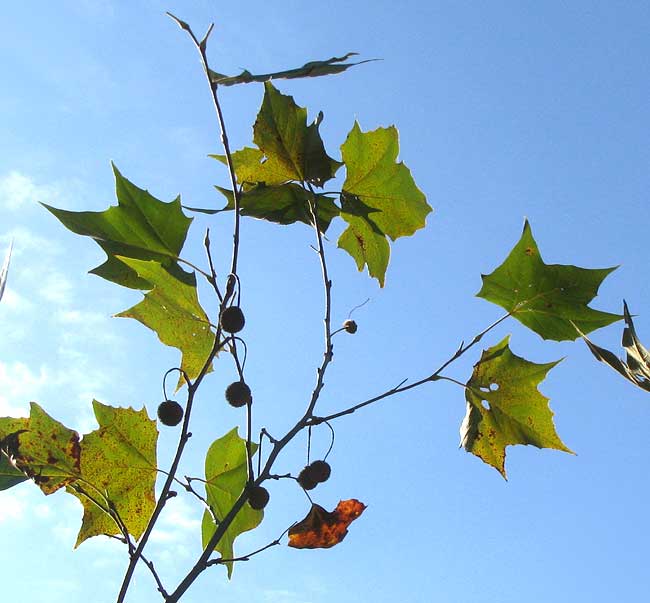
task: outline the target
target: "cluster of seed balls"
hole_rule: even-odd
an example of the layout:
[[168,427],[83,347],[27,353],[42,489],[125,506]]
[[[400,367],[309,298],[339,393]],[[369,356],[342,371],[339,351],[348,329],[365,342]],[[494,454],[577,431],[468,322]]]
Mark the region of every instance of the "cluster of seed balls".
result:
[[[240,407],[252,403],[252,398],[251,391],[248,385],[242,381],[237,381],[229,385],[226,389],[225,396],[227,401],[234,407]],[[184,412],[182,406],[177,402],[173,400],[165,400],[159,405],[157,413],[160,421],[167,426],[177,426],[182,420]],[[220,316],[220,322],[222,329],[226,332],[233,334],[242,330],[245,323],[244,315],[241,309],[237,306],[232,306],[223,310]]]
[[[317,460],[306,466],[300,473],[297,479],[300,486],[305,490],[313,490],[318,484],[328,480],[331,473],[331,466],[325,460]],[[225,398],[231,406],[238,408],[252,403],[252,396],[251,389],[242,379],[230,384],[225,391]],[[232,306],[223,310],[220,316],[220,325],[224,331],[233,334],[242,330],[245,324],[245,317],[240,307]],[[176,426],[182,421],[184,413],[182,406],[174,400],[165,400],[159,406],[157,412],[159,420],[166,426]],[[260,510],[266,506],[269,500],[269,493],[267,489],[258,485],[248,487],[248,502],[253,509]],[[355,333],[357,329],[356,323],[351,320],[346,320],[343,327],[348,333]]]

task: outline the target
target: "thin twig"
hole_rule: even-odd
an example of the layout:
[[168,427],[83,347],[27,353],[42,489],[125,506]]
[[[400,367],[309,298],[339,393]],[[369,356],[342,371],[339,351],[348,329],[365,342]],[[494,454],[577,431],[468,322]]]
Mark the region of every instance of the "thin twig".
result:
[[168,597],[168,593],[165,589],[152,561],[148,559],[143,555],[141,555],[141,558],[144,563],[149,569],[157,585],[157,589],[161,594],[164,600],[166,601]]
[[211,274],[211,277],[208,279],[213,287],[218,298],[220,302],[223,302],[223,297],[218,286],[217,275],[215,270],[211,252],[210,230],[208,227],[204,240],[204,244],[209,265]]
[[308,425],[315,425],[351,414],[362,408],[384,399],[420,386],[425,383],[448,378],[441,376],[441,372],[456,360],[464,354],[477,343],[490,331],[511,316],[511,311],[501,317],[483,330],[472,339],[470,343],[466,345],[462,342],[454,354],[429,376],[408,385],[403,385],[406,380],[396,387],[390,389],[372,398],[348,408],[323,417],[314,417],[309,421]]
[[290,525],[281,535],[281,536],[268,544],[246,555],[234,558],[226,559],[221,558],[208,561],[206,565],[208,567],[214,565],[216,565],[234,562],[247,561],[252,557],[267,550],[272,547],[277,546],[281,544],[281,540],[291,527]]
[[[203,39],[199,41],[188,24],[182,21],[168,11],[166,14],[180,26],[189,35],[200,55],[201,61],[210,91],[218,121],[221,135],[221,140],[229,173],[233,194],[235,215],[234,219],[233,248],[230,274],[237,274],[239,242],[240,208],[240,193],[237,185],[237,181],[223,115],[217,93],[218,86],[211,81],[209,67],[206,52],[207,41],[212,30],[212,23]],[[227,286],[225,297],[229,298],[232,293],[229,289],[235,285],[229,279]]]

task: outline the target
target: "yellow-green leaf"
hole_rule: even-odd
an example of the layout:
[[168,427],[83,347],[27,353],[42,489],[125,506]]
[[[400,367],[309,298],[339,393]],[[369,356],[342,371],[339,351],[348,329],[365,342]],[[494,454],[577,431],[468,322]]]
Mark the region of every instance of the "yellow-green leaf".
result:
[[461,446],[495,468],[506,478],[505,464],[506,446],[521,444],[570,452],[557,435],[552,419],[553,414],[548,405],[549,400],[540,393],[537,387],[547,374],[559,361],[543,364],[532,363],[511,353],[508,336],[499,343],[483,352],[480,360],[474,367],[472,375],[466,385],[467,412],[460,429]]
[[[82,524],[75,547],[92,536],[121,534],[117,524],[108,512],[110,504],[133,537],[137,539],[142,535],[155,506],[154,488],[157,474],[156,448],[158,433],[155,422],[149,418],[145,409],[138,411],[131,408],[117,408],[105,405],[95,400],[92,405],[100,428],[84,436],[81,442],[81,479],[67,489],[81,500],[84,510]],[[100,508],[93,499],[105,507]]]
[[[295,103],[293,97],[281,94],[270,82],[266,82],[264,98],[255,123],[253,127],[254,135],[253,139],[258,149],[247,147],[232,154],[234,166],[239,183],[255,184],[261,182],[271,185],[292,181],[305,182],[318,186],[331,179],[341,164],[327,155],[318,129],[323,117],[321,113],[313,123],[307,126],[307,110]],[[213,155],[213,157],[225,163],[225,156]]]
[[401,162],[397,162],[399,151],[398,133],[396,127],[382,128],[363,133],[356,121],[341,149],[347,173],[343,187],[341,216],[350,225],[338,241],[338,246],[349,252],[354,258],[360,270],[367,264],[369,272],[383,287],[388,258],[388,240],[381,244],[377,239],[389,237],[393,241],[402,236],[409,236],[425,226],[426,217],[432,210],[421,190],[417,187],[409,169]]
[[[230,510],[245,488],[247,481],[247,460],[246,441],[240,437],[236,427],[224,436],[214,441],[207,452],[205,465],[206,487],[206,498],[217,519],[222,519]],[[224,559],[232,559],[234,555],[233,542],[241,533],[254,529],[263,520],[263,511],[253,510],[247,502],[237,514],[216,548]],[[210,513],[205,511],[202,526],[203,547],[207,544],[215,531],[216,527]],[[226,562],[229,578],[232,574],[233,562]],[[256,451],[257,445],[252,443],[252,454]]]
[[198,299],[195,276],[184,272],[176,277],[171,274],[160,264],[154,261],[144,261],[119,257],[119,259],[153,287],[137,305],[115,316],[134,318],[155,332],[162,343],[179,349],[182,354],[181,367],[191,379],[196,378],[209,355],[214,343],[214,334],[210,328],[210,322]]
[[35,482],[47,496],[78,479],[80,475],[79,467],[80,457],[79,434],[75,431],[69,429],[51,417],[36,402],[30,404],[30,418],[0,418],[0,439],[5,453],[12,458],[16,467]]

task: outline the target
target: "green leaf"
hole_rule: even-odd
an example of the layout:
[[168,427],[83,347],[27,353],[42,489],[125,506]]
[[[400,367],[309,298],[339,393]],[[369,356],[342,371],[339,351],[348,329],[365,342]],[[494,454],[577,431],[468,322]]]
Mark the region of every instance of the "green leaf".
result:
[[92,237],[109,256],[106,262],[90,272],[108,280],[130,288],[143,289],[151,288],[149,283],[137,275],[134,270],[118,260],[117,256],[146,260],[155,260],[170,269],[175,266],[192,219],[185,216],[181,209],[180,197],[169,203],[161,202],[146,191],[132,184],[113,166],[118,204],[102,212],[74,212],[43,205],[70,230],[80,235]]
[[8,489],[28,479],[26,475],[25,475],[12,464],[9,459],[4,453],[0,452],[0,491]]
[[265,82],[274,79],[290,79],[323,76],[337,74],[342,72],[353,66],[373,61],[378,59],[369,59],[352,63],[344,63],[347,59],[358,54],[358,53],[351,52],[341,57],[333,57],[329,59],[321,61],[311,61],[298,68],[275,72],[266,74],[254,75],[247,70],[243,70],[238,76],[227,76],[210,70],[210,79],[212,83],[224,86],[230,86],[243,83],[260,82]]
[[571,265],[544,264],[529,224],[526,220],[521,238],[501,265],[488,275],[482,275],[483,285],[477,295],[504,308],[523,324],[544,338],[559,341],[576,339],[579,335],[574,326],[587,333],[620,320],[623,316],[593,309],[587,306],[597,294],[600,283],[616,268],[590,269],[582,268]]
[[[208,451],[205,464],[206,488],[206,498],[217,519],[225,517],[245,488],[247,481],[247,464],[246,441],[239,437],[236,427],[224,436],[213,442]],[[263,518],[263,511],[253,510],[247,502],[238,513],[216,548],[224,559],[234,558],[233,543],[237,536],[258,526]],[[216,527],[210,514],[206,510],[202,524],[202,539],[204,548],[215,531]],[[225,563],[228,569],[228,578],[232,576],[233,562]],[[252,454],[257,450],[257,445],[252,443]]]
[[144,261],[120,257],[119,259],[152,287],[141,302],[115,316],[134,318],[155,332],[162,343],[179,349],[182,354],[181,367],[191,379],[198,376],[214,344],[214,334],[211,330],[209,319],[199,303],[196,286],[196,279],[194,274],[183,273],[177,277],[169,273],[160,263],[153,261]]
[[[267,81],[263,101],[254,126],[254,141],[258,149],[248,147],[233,153],[233,160],[238,182],[252,184],[263,182],[269,185],[275,185],[290,181],[307,182],[319,187],[332,178],[341,164],[327,155],[318,129],[322,119],[322,112],[310,126],[306,125],[307,113],[305,108],[298,107],[291,96],[283,95]],[[212,155],[219,160],[226,164],[226,156]]]
[[29,419],[25,418],[2,417],[0,420],[0,491],[10,488],[28,479],[26,475],[16,467],[10,459],[12,459],[19,441],[19,435],[28,429],[29,423]]
[[612,352],[595,344],[583,333],[576,327],[577,332],[583,339],[592,353],[598,360],[607,364],[636,386],[646,391],[650,391],[650,352],[643,346],[636,333],[632,318],[627,305],[624,300],[624,316],[626,325],[622,337],[622,344],[626,353],[626,361],[621,360]]
[[0,435],[1,447],[13,460],[17,468],[35,482],[47,496],[78,479],[80,458],[79,433],[69,429],[51,417],[36,402],[30,404],[30,419],[8,417],[0,418]]
[[416,185],[408,168],[401,162],[396,162],[399,151],[398,130],[393,126],[363,133],[356,121],[341,149],[347,173],[343,188],[341,217],[350,225],[338,241],[338,246],[351,254],[361,271],[366,264],[370,274],[383,286],[389,255],[387,236],[393,241],[402,236],[409,236],[425,226],[426,217],[432,210],[422,192]]
[[[131,408],[115,408],[93,400],[93,407],[99,428],[84,436],[81,442],[81,479],[67,490],[80,499],[84,509],[82,524],[75,547],[90,537],[100,535],[113,535],[121,533],[115,521],[107,511],[110,503],[132,536],[137,540],[142,535],[155,506],[154,488],[157,474],[156,448],[158,433],[155,422],[149,418],[145,409],[138,411]],[[105,506],[103,510],[88,496]]]
[[[264,184],[259,184],[243,192],[240,198],[241,215],[262,219],[275,223],[286,225],[300,221],[311,226],[313,220],[309,206],[312,195],[301,186],[293,183],[288,183],[277,186],[268,186]],[[339,209],[331,198],[324,195],[315,195],[316,211],[320,232],[325,232],[329,226],[332,219],[340,213]],[[227,199],[227,204],[222,210],[234,210],[234,200],[232,191],[220,187],[216,187]]]
[[509,349],[509,335],[496,345],[484,351],[479,362],[475,365],[465,393],[467,412],[460,429],[461,446],[495,468],[506,478],[505,464],[506,446],[519,444],[533,445],[539,448],[550,448],[572,453],[558,437],[552,420],[553,414],[548,405],[549,400],[538,391],[537,386],[559,361],[543,364],[532,363],[512,353]]

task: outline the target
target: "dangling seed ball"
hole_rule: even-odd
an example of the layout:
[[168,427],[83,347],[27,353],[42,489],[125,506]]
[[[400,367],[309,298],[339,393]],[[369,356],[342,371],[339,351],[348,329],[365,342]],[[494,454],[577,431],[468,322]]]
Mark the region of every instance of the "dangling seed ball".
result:
[[325,461],[321,460],[316,460],[310,464],[308,468],[311,476],[317,483],[321,483],[327,481],[331,474],[331,468],[329,464]]
[[348,319],[343,323],[343,327],[345,331],[351,334],[353,334],[357,332],[357,324],[354,320]]
[[225,391],[225,398],[231,406],[238,408],[246,405],[252,403],[252,395],[249,387],[244,381],[237,381],[230,384]]
[[300,486],[305,490],[311,490],[315,488],[318,483],[312,475],[310,470],[310,466],[306,466],[300,473],[297,479]]
[[249,489],[248,498],[249,505],[255,510],[262,510],[266,506],[269,501],[270,496],[268,490],[261,486],[254,486]]
[[220,323],[223,330],[229,333],[236,333],[242,330],[245,324],[244,314],[239,306],[230,306],[222,311],[220,318]]
[[165,400],[158,406],[157,414],[160,421],[167,426],[176,426],[181,422],[184,412],[182,406],[177,402],[173,400]]

